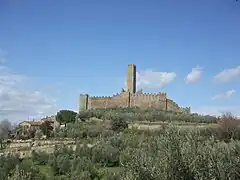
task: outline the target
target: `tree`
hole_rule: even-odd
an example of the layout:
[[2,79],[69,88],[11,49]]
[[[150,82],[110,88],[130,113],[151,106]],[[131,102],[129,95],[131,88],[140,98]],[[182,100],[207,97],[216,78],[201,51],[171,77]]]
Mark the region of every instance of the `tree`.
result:
[[8,138],[11,133],[12,128],[12,124],[6,119],[5,119],[1,121],[0,124],[0,146],[1,150],[3,148],[4,140],[8,139]]
[[234,138],[235,134],[235,133],[238,129],[238,125],[240,124],[238,118],[233,116],[231,113],[228,112],[224,114],[219,118],[218,124],[220,129],[221,134],[222,132],[223,137],[227,140]]
[[60,110],[57,114],[56,119],[60,124],[64,124],[66,125],[67,123],[71,123],[75,122],[76,117],[77,113],[73,111],[69,110]]
[[128,124],[126,120],[122,117],[118,116],[114,117],[111,121],[111,128],[113,131],[120,132],[127,128],[128,128]]
[[39,139],[37,140],[41,139],[44,134],[43,133],[41,129],[37,129],[39,130],[36,130],[35,135],[35,139]]
[[40,126],[40,128],[44,135],[48,138],[50,137],[53,130],[53,126],[52,128],[51,123],[52,122],[47,121],[43,122]]

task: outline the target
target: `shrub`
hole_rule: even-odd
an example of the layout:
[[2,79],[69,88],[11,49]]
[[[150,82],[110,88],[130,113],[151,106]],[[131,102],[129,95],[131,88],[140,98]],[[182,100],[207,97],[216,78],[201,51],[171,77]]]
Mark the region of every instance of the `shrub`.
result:
[[38,165],[46,165],[48,163],[49,159],[49,155],[47,153],[43,152],[41,152],[37,153],[36,151],[32,151],[32,155],[31,157],[33,162],[34,162]]
[[223,142],[215,142],[215,140],[210,138],[203,141],[198,130],[194,130],[181,134],[177,128],[173,127],[169,127],[166,131],[166,133],[159,136],[148,137],[146,142],[142,143],[140,148],[126,148],[120,157],[121,163],[127,170],[128,174],[132,175],[137,179],[160,179],[164,180],[173,179],[239,179],[239,165],[237,165],[240,161],[240,154],[236,153],[240,146],[239,142],[231,142],[229,145]]
[[120,132],[127,128],[128,128],[128,124],[126,120],[127,119],[124,119],[121,117],[116,116],[116,118],[115,116],[113,120],[112,118],[111,124],[111,128],[113,131]]
[[119,157],[120,153],[119,149],[114,147],[107,143],[101,145],[99,144],[93,147],[92,152],[92,159],[94,163],[98,163],[102,165],[103,166],[111,167],[116,166],[118,166],[119,162]]
[[36,129],[35,135],[35,139],[39,140],[40,139],[42,138],[44,134],[43,133],[39,128],[37,131]]
[[230,113],[227,113],[223,115],[219,118],[218,123],[220,132],[223,139],[228,140],[234,138],[235,136],[236,131],[238,130],[239,120]]
[[99,109],[83,111],[80,116],[84,116],[82,118],[88,119],[92,117],[96,117],[100,119],[109,120],[111,120],[115,118],[115,116],[120,116],[127,120],[128,121],[152,121],[150,122],[159,121],[166,121],[170,122],[177,121],[185,122],[204,123],[215,123],[217,122],[217,118],[213,116],[204,116],[196,114],[189,114],[179,113],[175,112],[149,108],[149,109],[142,110],[139,108],[112,108],[104,109],[106,108],[100,109],[102,108]]

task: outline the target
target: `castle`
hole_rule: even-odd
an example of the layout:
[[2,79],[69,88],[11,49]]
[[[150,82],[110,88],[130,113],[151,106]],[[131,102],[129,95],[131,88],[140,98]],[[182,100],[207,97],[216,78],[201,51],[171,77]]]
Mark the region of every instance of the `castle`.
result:
[[156,94],[148,93],[143,93],[142,90],[138,91],[136,91],[136,67],[133,63],[128,65],[127,78],[127,88],[126,90],[122,89],[121,93],[116,94],[112,96],[90,96],[87,94],[80,94],[79,111],[91,109],[104,108],[118,108],[135,107],[144,108],[142,109],[152,108],[166,110],[170,111],[186,113],[190,113],[190,107],[183,108],[181,107],[176,103],[172,100],[167,98],[167,94],[161,92]]

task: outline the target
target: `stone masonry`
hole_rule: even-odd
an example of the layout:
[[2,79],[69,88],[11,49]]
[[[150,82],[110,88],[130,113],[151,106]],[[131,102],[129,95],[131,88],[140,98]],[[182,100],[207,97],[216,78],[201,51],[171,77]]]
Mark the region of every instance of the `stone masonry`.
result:
[[143,93],[142,90],[136,92],[136,67],[133,63],[128,65],[127,78],[127,89],[123,90],[119,93],[112,96],[90,96],[87,94],[80,94],[79,111],[91,109],[104,108],[120,108],[135,107],[139,107],[144,109],[149,108],[153,108],[172,111],[179,112],[190,113],[190,107],[183,108],[181,107],[176,103],[172,100],[167,98],[167,94],[162,92],[158,93]]

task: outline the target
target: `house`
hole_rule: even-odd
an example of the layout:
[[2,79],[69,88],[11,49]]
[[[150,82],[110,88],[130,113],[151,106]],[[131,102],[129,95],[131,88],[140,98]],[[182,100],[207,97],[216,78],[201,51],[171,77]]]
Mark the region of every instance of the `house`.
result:
[[35,133],[36,130],[40,129],[40,127],[42,123],[43,122],[37,121],[24,121],[19,124],[20,129],[16,130],[15,137],[17,137],[21,139],[28,139],[33,137]]
[[31,128],[29,127],[35,128],[39,128],[42,123],[43,122],[37,121],[24,121],[20,123],[19,126],[25,128]]
[[46,121],[50,122],[52,127],[53,127],[53,131],[54,130],[60,126],[59,122],[56,120],[56,115],[51,115],[53,116],[47,116],[41,119],[40,121],[42,122],[46,122]]

